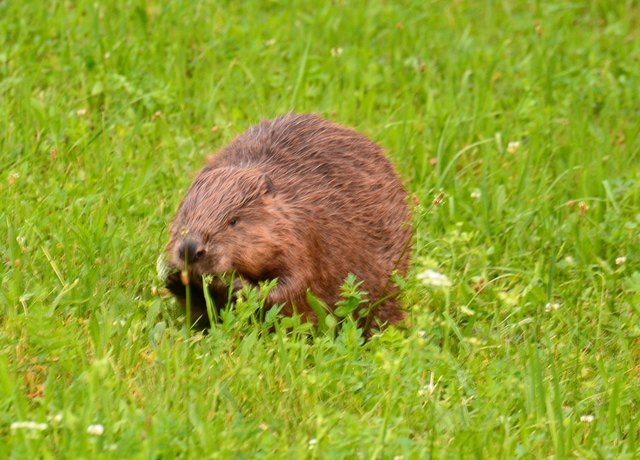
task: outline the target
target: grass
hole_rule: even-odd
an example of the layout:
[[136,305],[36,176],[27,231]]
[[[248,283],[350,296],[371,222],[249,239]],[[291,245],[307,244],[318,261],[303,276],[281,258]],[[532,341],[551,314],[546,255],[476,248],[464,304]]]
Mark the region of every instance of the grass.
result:
[[[640,36],[640,7],[636,1],[501,1],[309,2],[9,1],[0,1],[0,274],[0,457],[21,458],[520,458],[637,458],[640,448]],[[187,334],[183,318],[156,278],[155,262],[167,238],[167,223],[204,157],[257,121],[290,111],[316,112],[365,132],[386,148],[409,189],[419,200],[413,270],[401,289],[412,326],[404,329],[391,328],[364,344],[354,324],[347,322],[337,337],[310,332],[308,326],[272,315],[256,321],[257,298],[252,294],[206,335]],[[448,276],[452,286],[429,286],[417,277],[429,269]],[[44,430],[11,426],[23,420],[47,424]],[[105,427],[102,436],[86,431],[95,423]],[[441,191],[442,203],[430,207]]]

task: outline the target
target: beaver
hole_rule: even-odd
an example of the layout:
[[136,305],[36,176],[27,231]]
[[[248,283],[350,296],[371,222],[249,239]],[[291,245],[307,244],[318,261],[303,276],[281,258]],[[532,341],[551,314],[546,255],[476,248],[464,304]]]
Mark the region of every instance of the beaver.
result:
[[226,305],[229,295],[245,284],[258,285],[261,281],[277,279],[277,283],[266,297],[266,306],[283,304],[282,312],[289,315],[296,311],[309,321],[317,320],[307,301],[307,290],[333,308],[340,299],[340,288],[349,274],[355,275],[373,306],[366,321],[376,320],[378,325],[398,323],[403,317],[395,287],[389,278],[394,270],[405,276],[408,267],[412,233],[406,191],[380,146],[355,131],[312,114],[289,114],[250,128],[217,153],[199,173],[179,206],[171,225],[166,255],[172,273],[167,280],[167,287],[184,304],[186,290],[180,272],[186,264],[191,291],[192,314],[202,328],[209,327],[202,287],[202,275],[236,274],[237,279],[231,288],[216,277],[209,289],[216,306]]

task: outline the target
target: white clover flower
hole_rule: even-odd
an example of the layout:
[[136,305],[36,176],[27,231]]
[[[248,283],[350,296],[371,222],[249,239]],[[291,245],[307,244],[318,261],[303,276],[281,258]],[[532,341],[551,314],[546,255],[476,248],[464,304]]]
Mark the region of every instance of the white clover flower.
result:
[[310,450],[314,449],[317,445],[318,440],[316,439],[318,438],[310,438],[308,442],[308,446],[309,450]]
[[615,260],[616,265],[621,265],[625,263],[627,258],[625,257],[627,256],[619,256],[621,257],[617,257]]
[[481,191],[478,189],[474,189],[470,195],[471,198],[477,200],[481,198]]
[[562,306],[558,303],[547,303],[545,306],[545,312],[551,312],[552,310],[556,310],[560,308]]
[[429,269],[422,272],[417,275],[417,279],[421,281],[424,285],[428,286],[441,287],[447,287],[451,286],[451,281],[447,277],[447,276],[438,272]]
[[45,431],[48,427],[48,423],[43,423],[32,421],[19,421],[11,423],[10,428],[13,431],[22,429],[38,431]]
[[521,144],[520,143],[519,141],[511,141],[513,142],[509,142],[507,148],[508,153],[512,154],[516,153],[519,149]]
[[580,417],[580,421],[586,423],[592,423],[594,420],[594,416],[589,414],[590,415],[583,415]]
[[94,436],[101,436],[104,432],[105,430],[103,425],[101,424],[92,424],[87,427],[87,433]]

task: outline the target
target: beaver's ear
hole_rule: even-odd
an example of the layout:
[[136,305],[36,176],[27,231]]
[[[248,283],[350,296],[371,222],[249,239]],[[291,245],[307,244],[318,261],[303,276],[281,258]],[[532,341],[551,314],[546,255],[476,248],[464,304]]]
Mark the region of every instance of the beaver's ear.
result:
[[259,186],[261,195],[276,196],[276,190],[272,181],[267,174],[263,174],[260,179],[260,182]]

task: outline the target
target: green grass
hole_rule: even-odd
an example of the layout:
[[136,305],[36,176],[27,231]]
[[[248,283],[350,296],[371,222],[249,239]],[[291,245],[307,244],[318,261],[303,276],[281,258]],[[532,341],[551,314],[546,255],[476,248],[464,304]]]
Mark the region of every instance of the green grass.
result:
[[[405,458],[637,458],[640,450],[640,7],[637,1],[516,1],[296,2],[20,1],[0,0],[0,409],[0,457],[23,458]],[[290,111],[316,112],[365,132],[386,148],[409,189],[419,200],[413,269],[402,290],[412,326],[388,330],[364,344],[349,321],[335,339],[273,316],[256,322],[254,296],[236,307],[209,335],[187,334],[181,315],[156,278],[155,262],[166,241],[168,221],[203,159],[256,121]],[[417,276],[430,268],[450,278],[451,287],[426,286]],[[44,431],[10,427],[21,420],[48,424]],[[100,437],[86,432],[91,423],[105,426]],[[432,209],[431,202],[442,191],[443,201]]]

